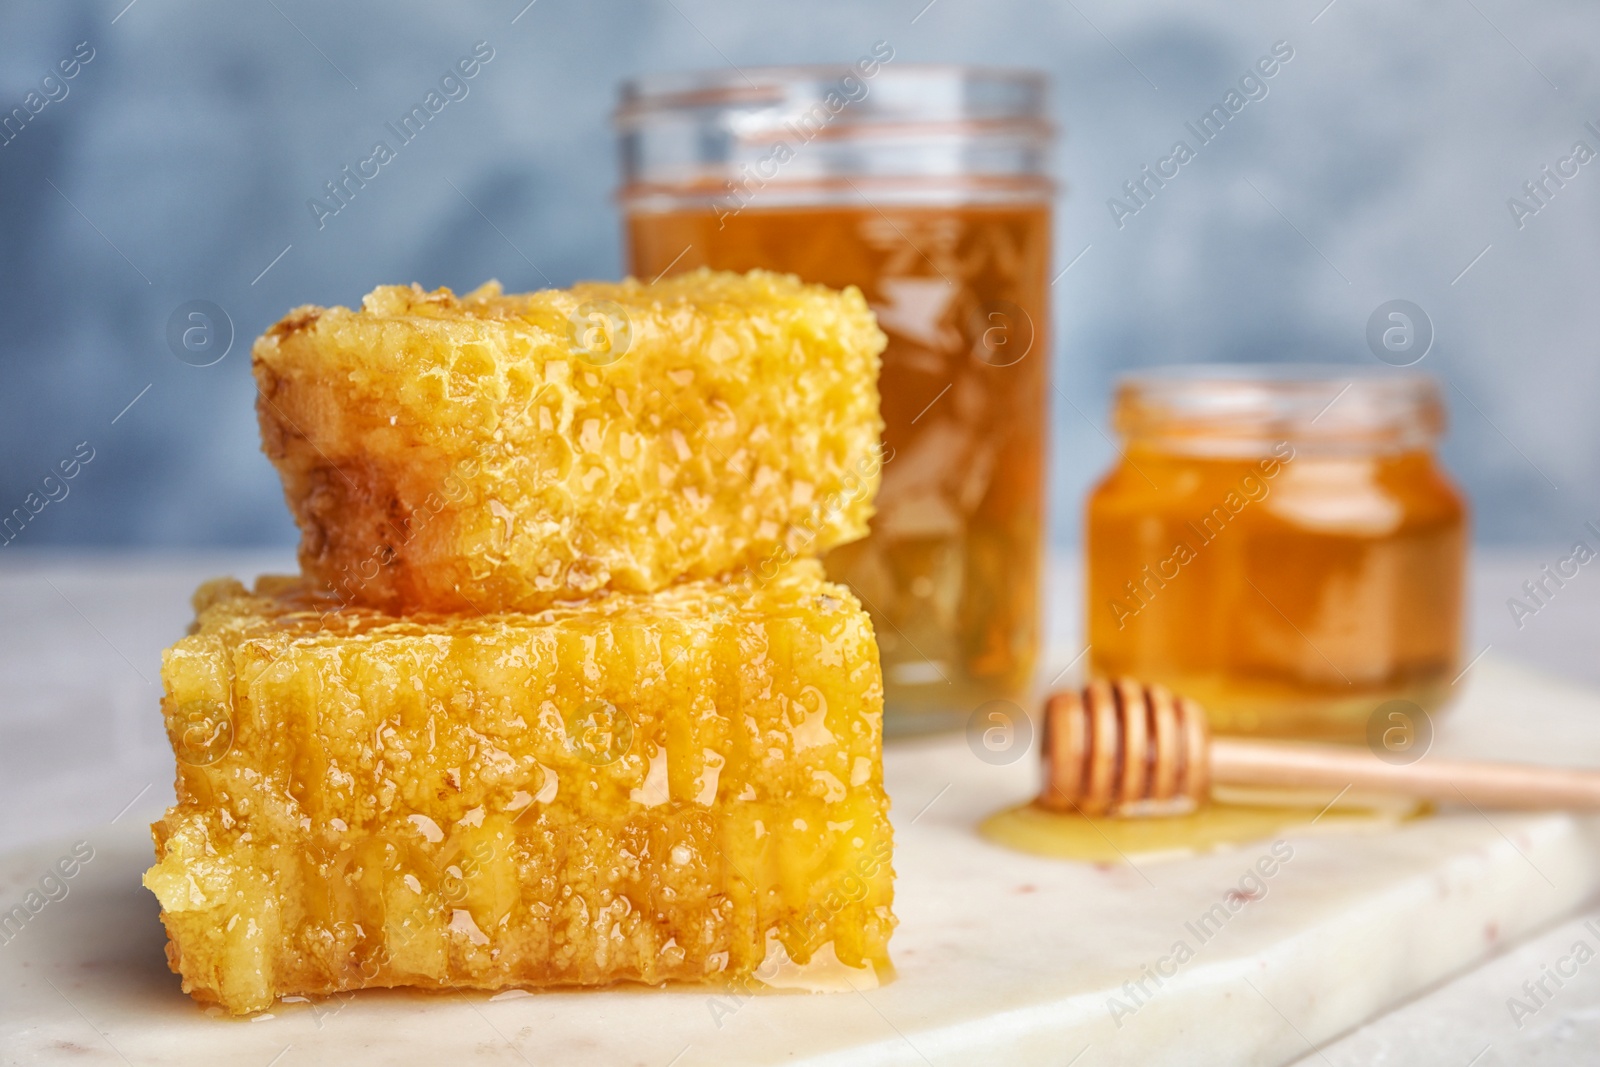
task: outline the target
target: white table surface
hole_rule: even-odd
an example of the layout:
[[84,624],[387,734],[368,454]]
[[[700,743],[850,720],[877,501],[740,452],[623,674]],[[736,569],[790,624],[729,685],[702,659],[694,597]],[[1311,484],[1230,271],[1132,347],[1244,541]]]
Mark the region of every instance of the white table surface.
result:
[[[0,811],[0,853],[29,843],[57,841],[86,826],[102,826],[112,820],[149,822],[171,799],[171,757],[154,705],[159,693],[158,655],[190,622],[186,594],[203,578],[230,572],[242,577],[293,567],[288,553],[162,556],[8,551],[0,556]],[[1600,946],[1600,937],[1582,927],[1586,919],[1600,920],[1599,909],[1511,947],[1496,958],[1309,1054],[1303,1064],[1537,1064],[1593,1062],[1600,1030],[1600,961],[1579,969],[1519,1028],[1507,1010],[1508,997],[1528,998],[1522,983],[1538,979],[1581,939]],[[1497,657],[1519,660],[1600,688],[1600,664],[1592,636],[1600,631],[1600,579],[1576,578],[1518,631],[1504,603],[1546,560],[1534,555],[1482,554],[1474,569],[1471,656],[1490,645]],[[1063,663],[1079,649],[1075,562],[1063,559],[1055,569],[1051,642],[1054,659]]]

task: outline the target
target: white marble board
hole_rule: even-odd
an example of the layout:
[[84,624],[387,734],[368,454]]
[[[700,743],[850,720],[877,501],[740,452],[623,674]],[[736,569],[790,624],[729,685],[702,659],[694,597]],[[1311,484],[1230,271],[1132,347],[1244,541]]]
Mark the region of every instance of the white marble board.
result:
[[[960,737],[893,744],[885,758],[895,808],[898,930],[892,945],[899,976],[883,988],[855,993],[764,995],[735,1001],[701,990],[433,995],[379,992],[318,1004],[292,1002],[250,1022],[209,1015],[185,998],[165,966],[155,902],[137,881],[151,854],[145,826],[131,817],[0,857],[0,902],[9,908],[78,840],[89,840],[96,854],[70,881],[67,897],[48,905],[0,950],[0,1063],[250,1064],[254,1065],[447,1063],[703,1065],[1030,1064],[1276,1064],[1285,1062],[1574,911],[1600,888],[1600,826],[1592,818],[1455,811],[1381,832],[1291,836],[1292,858],[1277,867],[1266,888],[1202,945],[1191,924],[1235,888],[1269,843],[1211,856],[1100,867],[1030,857],[990,845],[974,832],[981,818],[1032,793],[1036,778],[1031,758],[998,768],[979,761]],[[1600,764],[1600,696],[1488,658],[1470,672],[1467,696],[1440,729],[1438,753]],[[1123,985],[1170,953],[1176,941],[1187,940],[1195,954],[1131,1013],[1111,1011],[1112,997],[1133,1004]]]

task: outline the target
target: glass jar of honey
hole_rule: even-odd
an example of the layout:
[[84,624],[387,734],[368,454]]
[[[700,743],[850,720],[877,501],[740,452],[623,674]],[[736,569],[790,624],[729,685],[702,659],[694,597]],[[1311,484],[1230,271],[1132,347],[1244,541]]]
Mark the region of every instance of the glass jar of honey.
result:
[[1459,669],[1467,519],[1463,499],[1433,455],[1446,416],[1437,385],[1429,376],[1357,368],[1261,365],[1173,368],[1126,377],[1116,393],[1114,421],[1123,441],[1120,461],[1092,492],[1086,513],[1087,627],[1091,672],[1161,683],[1202,703],[1217,732],[1359,741],[1381,704],[1403,699],[1431,713],[1443,705]]
[[900,65],[888,43],[878,42],[851,65],[730,70],[652,77],[625,85],[616,119],[622,137],[626,236],[631,274],[646,279],[696,268],[779,270],[832,287],[856,286],[865,294],[889,340],[879,381],[885,429],[881,488],[869,538],[830,553],[828,571],[851,585],[874,617],[884,668],[887,731],[905,733],[956,725],[988,700],[1026,701],[1036,658],[1049,348],[1047,303],[1052,185],[1045,170],[1052,132],[1044,117],[1045,79],[1031,72]]

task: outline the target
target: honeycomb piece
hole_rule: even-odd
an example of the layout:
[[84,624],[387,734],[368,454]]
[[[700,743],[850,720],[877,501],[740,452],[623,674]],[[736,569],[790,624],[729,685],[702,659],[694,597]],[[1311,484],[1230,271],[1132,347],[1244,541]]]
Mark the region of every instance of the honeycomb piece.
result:
[[849,591],[826,582],[816,561],[795,561],[764,583],[689,582],[652,595],[616,594],[535,614],[394,617],[341,605],[300,579],[261,579],[253,595],[232,580],[209,583],[196,594],[197,628],[164,655],[164,715],[178,761],[177,803],[154,828],[158,861],[144,879],[161,902],[170,963],[192,996],[238,1013],[262,1010],[283,994],[329,994],[369,986],[472,988],[666,981],[871,986],[886,965],[892,918],[891,834],[881,776],[881,681],[871,624]]
[[253,356],[264,450],[278,469],[301,533],[300,566],[348,602],[392,611],[535,610],[605,590],[649,592],[673,583],[820,553],[865,535],[879,469],[878,356],[885,342],[859,290],[837,292],[774,273],[728,274],[702,271],[659,282],[585,283],[570,289],[504,296],[493,281],[461,299],[446,290],[383,286],[366,297],[362,309],[300,307],[258,339]]

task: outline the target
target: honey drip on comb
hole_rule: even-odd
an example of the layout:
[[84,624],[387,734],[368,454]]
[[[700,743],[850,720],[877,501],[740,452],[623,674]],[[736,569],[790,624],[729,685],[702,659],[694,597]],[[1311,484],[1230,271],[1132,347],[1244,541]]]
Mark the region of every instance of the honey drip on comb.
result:
[[820,981],[819,960],[859,987],[884,973],[892,928],[892,840],[881,776],[880,683],[869,620],[849,592],[824,581],[819,563],[796,560],[764,584],[684,583],[650,596],[618,595],[536,614],[388,616],[370,609],[342,608],[301,579],[262,579],[255,594],[226,579],[201,588],[197,630],[165,653],[163,711],[178,764],[177,803],[155,826],[158,861],[145,878],[163,907],[170,963],[192,995],[238,1014],[262,1010],[283,994],[325,995],[381,985],[456,988],[680,982]]

